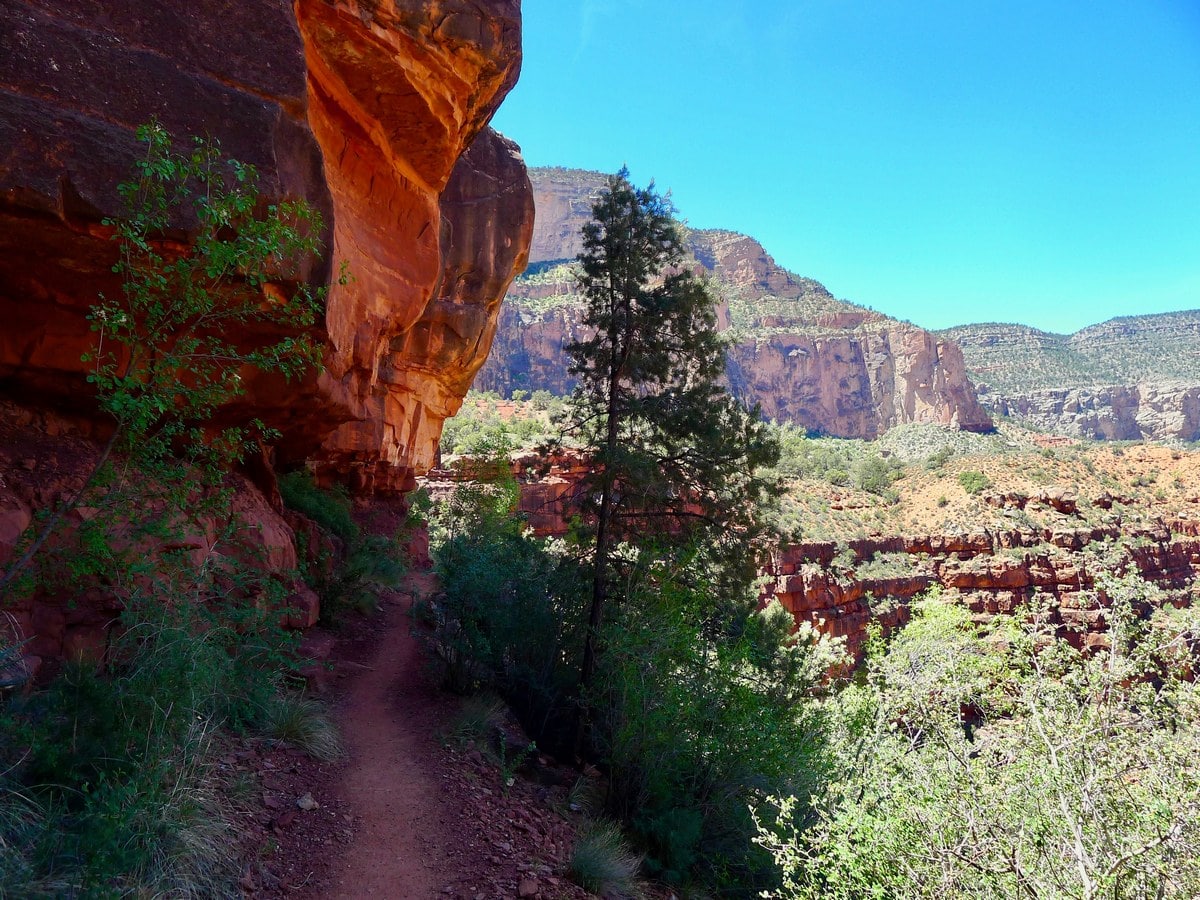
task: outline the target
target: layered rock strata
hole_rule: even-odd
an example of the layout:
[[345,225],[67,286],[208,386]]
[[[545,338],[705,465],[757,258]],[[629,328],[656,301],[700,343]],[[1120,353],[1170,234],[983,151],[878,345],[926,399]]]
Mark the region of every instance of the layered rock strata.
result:
[[[968,430],[990,430],[992,420],[978,403],[957,345],[921,329],[836,299],[817,282],[785,271],[753,238],[727,231],[695,230],[688,233],[687,244],[695,270],[711,276],[719,294],[717,326],[731,335],[726,374],[731,391],[748,402],[761,404],[764,415],[834,436],[874,438],[894,425],[914,422],[944,424]],[[573,388],[563,347],[580,336],[581,306],[570,270],[552,264],[574,258],[582,248],[579,230],[590,217],[591,202],[606,181],[599,173],[560,169],[536,169],[532,171],[537,218],[530,260],[541,264],[534,273],[515,282],[502,309],[493,352],[476,381],[476,388],[508,394],[515,388],[566,394]]]
[[940,333],[963,347],[968,372],[978,385],[980,402],[992,413],[1011,417],[1065,436],[1113,440],[1200,440],[1200,389],[1195,362],[1200,350],[1200,310],[1169,313],[1115,318],[1068,335],[1049,333],[1025,326],[990,323],[959,326]]
[[1037,390],[1011,395],[989,392],[981,394],[981,402],[995,412],[1065,436],[1107,440],[1138,440],[1142,439],[1192,441],[1200,439],[1200,386],[1183,383],[1144,382],[1130,386],[1087,387]]
[[[840,547],[834,541],[779,547],[765,573],[764,599],[776,599],[800,622],[809,622],[821,633],[845,639],[849,651],[858,656],[873,622],[886,631],[908,621],[910,600],[935,585],[966,606],[980,624],[1025,608],[1034,600],[1050,603],[1050,619],[1062,637],[1077,647],[1107,647],[1109,599],[1094,587],[1097,573],[1111,569],[1114,557],[1149,581],[1166,590],[1168,598],[1191,596],[1200,572],[1200,519],[1159,520],[1134,525],[1033,531],[986,531],[973,534],[909,536],[852,541],[853,563],[839,570],[830,566]],[[889,560],[888,573],[872,576],[872,561],[883,556]]]
[[[990,505],[1019,508],[1036,502],[1056,511],[1061,521],[1052,527],[986,529],[971,533],[877,536],[842,542],[817,541],[777,547],[763,571],[762,601],[778,600],[799,623],[809,623],[824,635],[844,639],[851,654],[859,656],[873,622],[886,632],[908,622],[911,600],[934,586],[965,605],[980,624],[1026,607],[1032,600],[1051,603],[1051,619],[1065,639],[1078,647],[1102,647],[1108,640],[1107,598],[1094,588],[1097,574],[1118,569],[1132,570],[1165,590],[1167,601],[1191,602],[1200,576],[1200,516],[1125,521],[1115,513],[1106,516],[1106,524],[1084,526],[1077,515],[1080,501],[1106,511],[1126,500],[1105,494],[1084,502],[1072,492],[1049,488],[1036,496],[994,493],[985,498]],[[512,470],[520,485],[519,509],[536,536],[562,536],[580,507],[577,486],[588,465],[577,454],[561,453],[545,458],[529,454],[512,458]],[[430,471],[427,484],[435,498],[448,496],[456,484],[482,476],[468,462],[455,468]]]

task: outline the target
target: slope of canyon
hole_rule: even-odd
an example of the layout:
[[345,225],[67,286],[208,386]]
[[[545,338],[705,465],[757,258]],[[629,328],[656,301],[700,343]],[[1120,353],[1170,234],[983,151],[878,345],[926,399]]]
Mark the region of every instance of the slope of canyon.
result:
[[1151,315],[1119,317],[1063,336],[1020,325],[988,324],[963,325],[940,332],[963,348],[969,375],[978,386],[980,401],[994,415],[1011,416],[1031,425],[1068,436],[1115,440],[1164,439],[1194,441],[1200,438],[1200,310]]
[[[987,431],[993,423],[977,401],[957,345],[922,329],[834,298],[821,284],[781,269],[758,242],[747,236],[720,230],[691,230],[687,242],[696,270],[710,274],[719,295],[719,324],[732,337],[726,372],[732,390],[748,402],[761,404],[765,417],[796,423],[811,431],[843,437],[875,438],[894,425],[917,422],[942,424],[973,431]],[[567,393],[571,388],[563,346],[578,336],[580,308],[570,262],[581,249],[579,230],[590,217],[591,199],[604,187],[604,174],[552,168],[531,170],[537,214],[528,271],[514,282],[503,305],[493,351],[477,378],[475,388],[509,394],[514,388]]]

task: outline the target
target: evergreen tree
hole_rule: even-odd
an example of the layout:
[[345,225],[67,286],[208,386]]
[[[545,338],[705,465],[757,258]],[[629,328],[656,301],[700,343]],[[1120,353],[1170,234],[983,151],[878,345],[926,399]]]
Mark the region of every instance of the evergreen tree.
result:
[[635,188],[622,168],[593,206],[593,220],[584,227],[579,286],[587,304],[583,324],[588,337],[567,347],[577,384],[567,411],[568,428],[590,450],[592,467],[581,487],[594,501],[595,544],[592,595],[582,667],[583,687],[589,686],[596,668],[596,640],[613,590],[613,551],[622,540],[685,545],[702,548],[707,579],[729,598],[748,585],[755,571],[750,546],[761,530],[756,511],[771,486],[755,475],[756,468],[776,462],[778,450],[755,411],[746,411],[723,388],[724,346],[717,332],[713,297],[708,286],[684,266],[684,245],[671,203],[653,190]]

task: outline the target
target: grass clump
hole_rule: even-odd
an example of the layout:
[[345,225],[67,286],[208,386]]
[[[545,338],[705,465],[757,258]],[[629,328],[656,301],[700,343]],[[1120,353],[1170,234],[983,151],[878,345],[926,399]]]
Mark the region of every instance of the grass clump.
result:
[[460,746],[464,746],[470,743],[485,744],[502,720],[505,708],[503,701],[491,695],[473,695],[465,698],[460,709],[444,738]]
[[341,756],[342,748],[340,736],[324,705],[316,700],[291,693],[273,696],[263,711],[259,729],[264,736],[299,749],[311,756],[322,761],[331,761]]
[[601,896],[640,897],[637,877],[641,862],[640,857],[632,851],[616,824],[609,822],[597,822],[579,837],[572,852],[569,868],[570,877],[584,889]]

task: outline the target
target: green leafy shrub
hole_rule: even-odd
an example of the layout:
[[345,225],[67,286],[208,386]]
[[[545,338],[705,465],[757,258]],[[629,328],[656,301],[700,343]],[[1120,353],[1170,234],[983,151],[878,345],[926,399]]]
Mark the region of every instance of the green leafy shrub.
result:
[[598,730],[610,776],[608,812],[630,825],[632,837],[646,849],[645,867],[650,874],[679,885],[698,878],[736,895],[752,896],[772,881],[769,860],[752,846],[754,827],[749,810],[769,787],[804,793],[821,770],[820,713],[811,699],[833,658],[817,648],[810,631],[790,638],[791,617],[776,604],[761,613],[727,611],[726,622],[714,621],[712,602],[702,578],[681,557],[654,559],[643,552],[639,568],[641,585],[605,632],[606,652],[596,707],[605,714]]
[[983,472],[971,470],[961,472],[958,476],[958,480],[963,490],[972,495],[978,494],[992,485],[991,481]]
[[565,748],[574,709],[578,659],[582,643],[584,593],[581,569],[572,558],[523,533],[523,525],[511,516],[518,489],[510,474],[494,485],[460,485],[446,508],[434,516],[432,531],[435,537],[434,559],[442,590],[429,612],[434,626],[427,638],[447,686],[462,693],[488,687],[503,696],[541,747]]
[[336,538],[335,559],[319,561],[305,572],[306,580],[318,593],[321,603],[321,622],[334,627],[342,622],[347,612],[368,613],[375,610],[381,590],[397,587],[407,571],[401,548],[403,533],[392,537],[363,532],[352,517],[352,502],[344,487],[336,485],[328,489],[319,488],[307,472],[301,470],[279,477],[280,493],[286,505],[310,518],[326,533]]
[[[306,333],[320,307],[322,292],[303,284],[303,269],[318,246],[320,216],[304,202],[260,203],[255,169],[223,158],[215,142],[197,139],[181,154],[161,127],[152,124],[138,129],[147,149],[131,181],[118,187],[129,207],[126,217],[111,221],[119,249],[120,296],[102,297],[89,314],[97,345],[85,357],[100,408],[111,418],[114,431],[73,498],[38,521],[35,534],[0,578],[0,592],[46,590],[61,596],[102,592],[122,614],[101,662],[72,664],[46,689],[6,700],[0,715],[0,896],[224,896],[235,890],[236,864],[214,766],[223,729],[253,729],[295,660],[296,639],[281,628],[282,583],[266,574],[250,532],[233,512],[229,465],[271,432],[253,420],[222,427],[212,424],[216,411],[241,394],[246,367],[291,377],[312,370],[320,348]],[[234,331],[258,334],[262,340],[234,345],[226,336]],[[189,230],[186,248],[162,238],[181,226]],[[89,516],[67,517],[86,505]]]
[[904,469],[903,464],[896,460],[873,455],[869,455],[856,462],[853,472],[853,482],[856,487],[869,493],[884,494],[893,482],[902,477]]
[[359,535],[359,529],[351,515],[351,500],[344,486],[336,485],[328,489],[319,488],[306,470],[299,470],[279,476],[278,483],[280,493],[285,505],[305,515],[328,533],[336,536],[348,544],[354,541]]
[[837,768],[809,807],[781,797],[776,822],[761,824],[760,837],[784,872],[784,887],[771,896],[790,898],[912,897],[917,898],[1059,897],[1188,898],[1200,895],[1200,719],[1196,687],[1179,664],[1192,653],[1184,648],[1198,624],[1195,610],[1169,611],[1148,620],[1137,615],[1152,589],[1134,577],[1101,577],[1112,628],[1111,648],[1086,656],[1058,638],[1046,610],[1032,609],[1024,627],[1009,622],[1001,641],[984,640],[963,608],[927,603],[886,652],[871,662],[865,682],[844,691],[832,709]]

